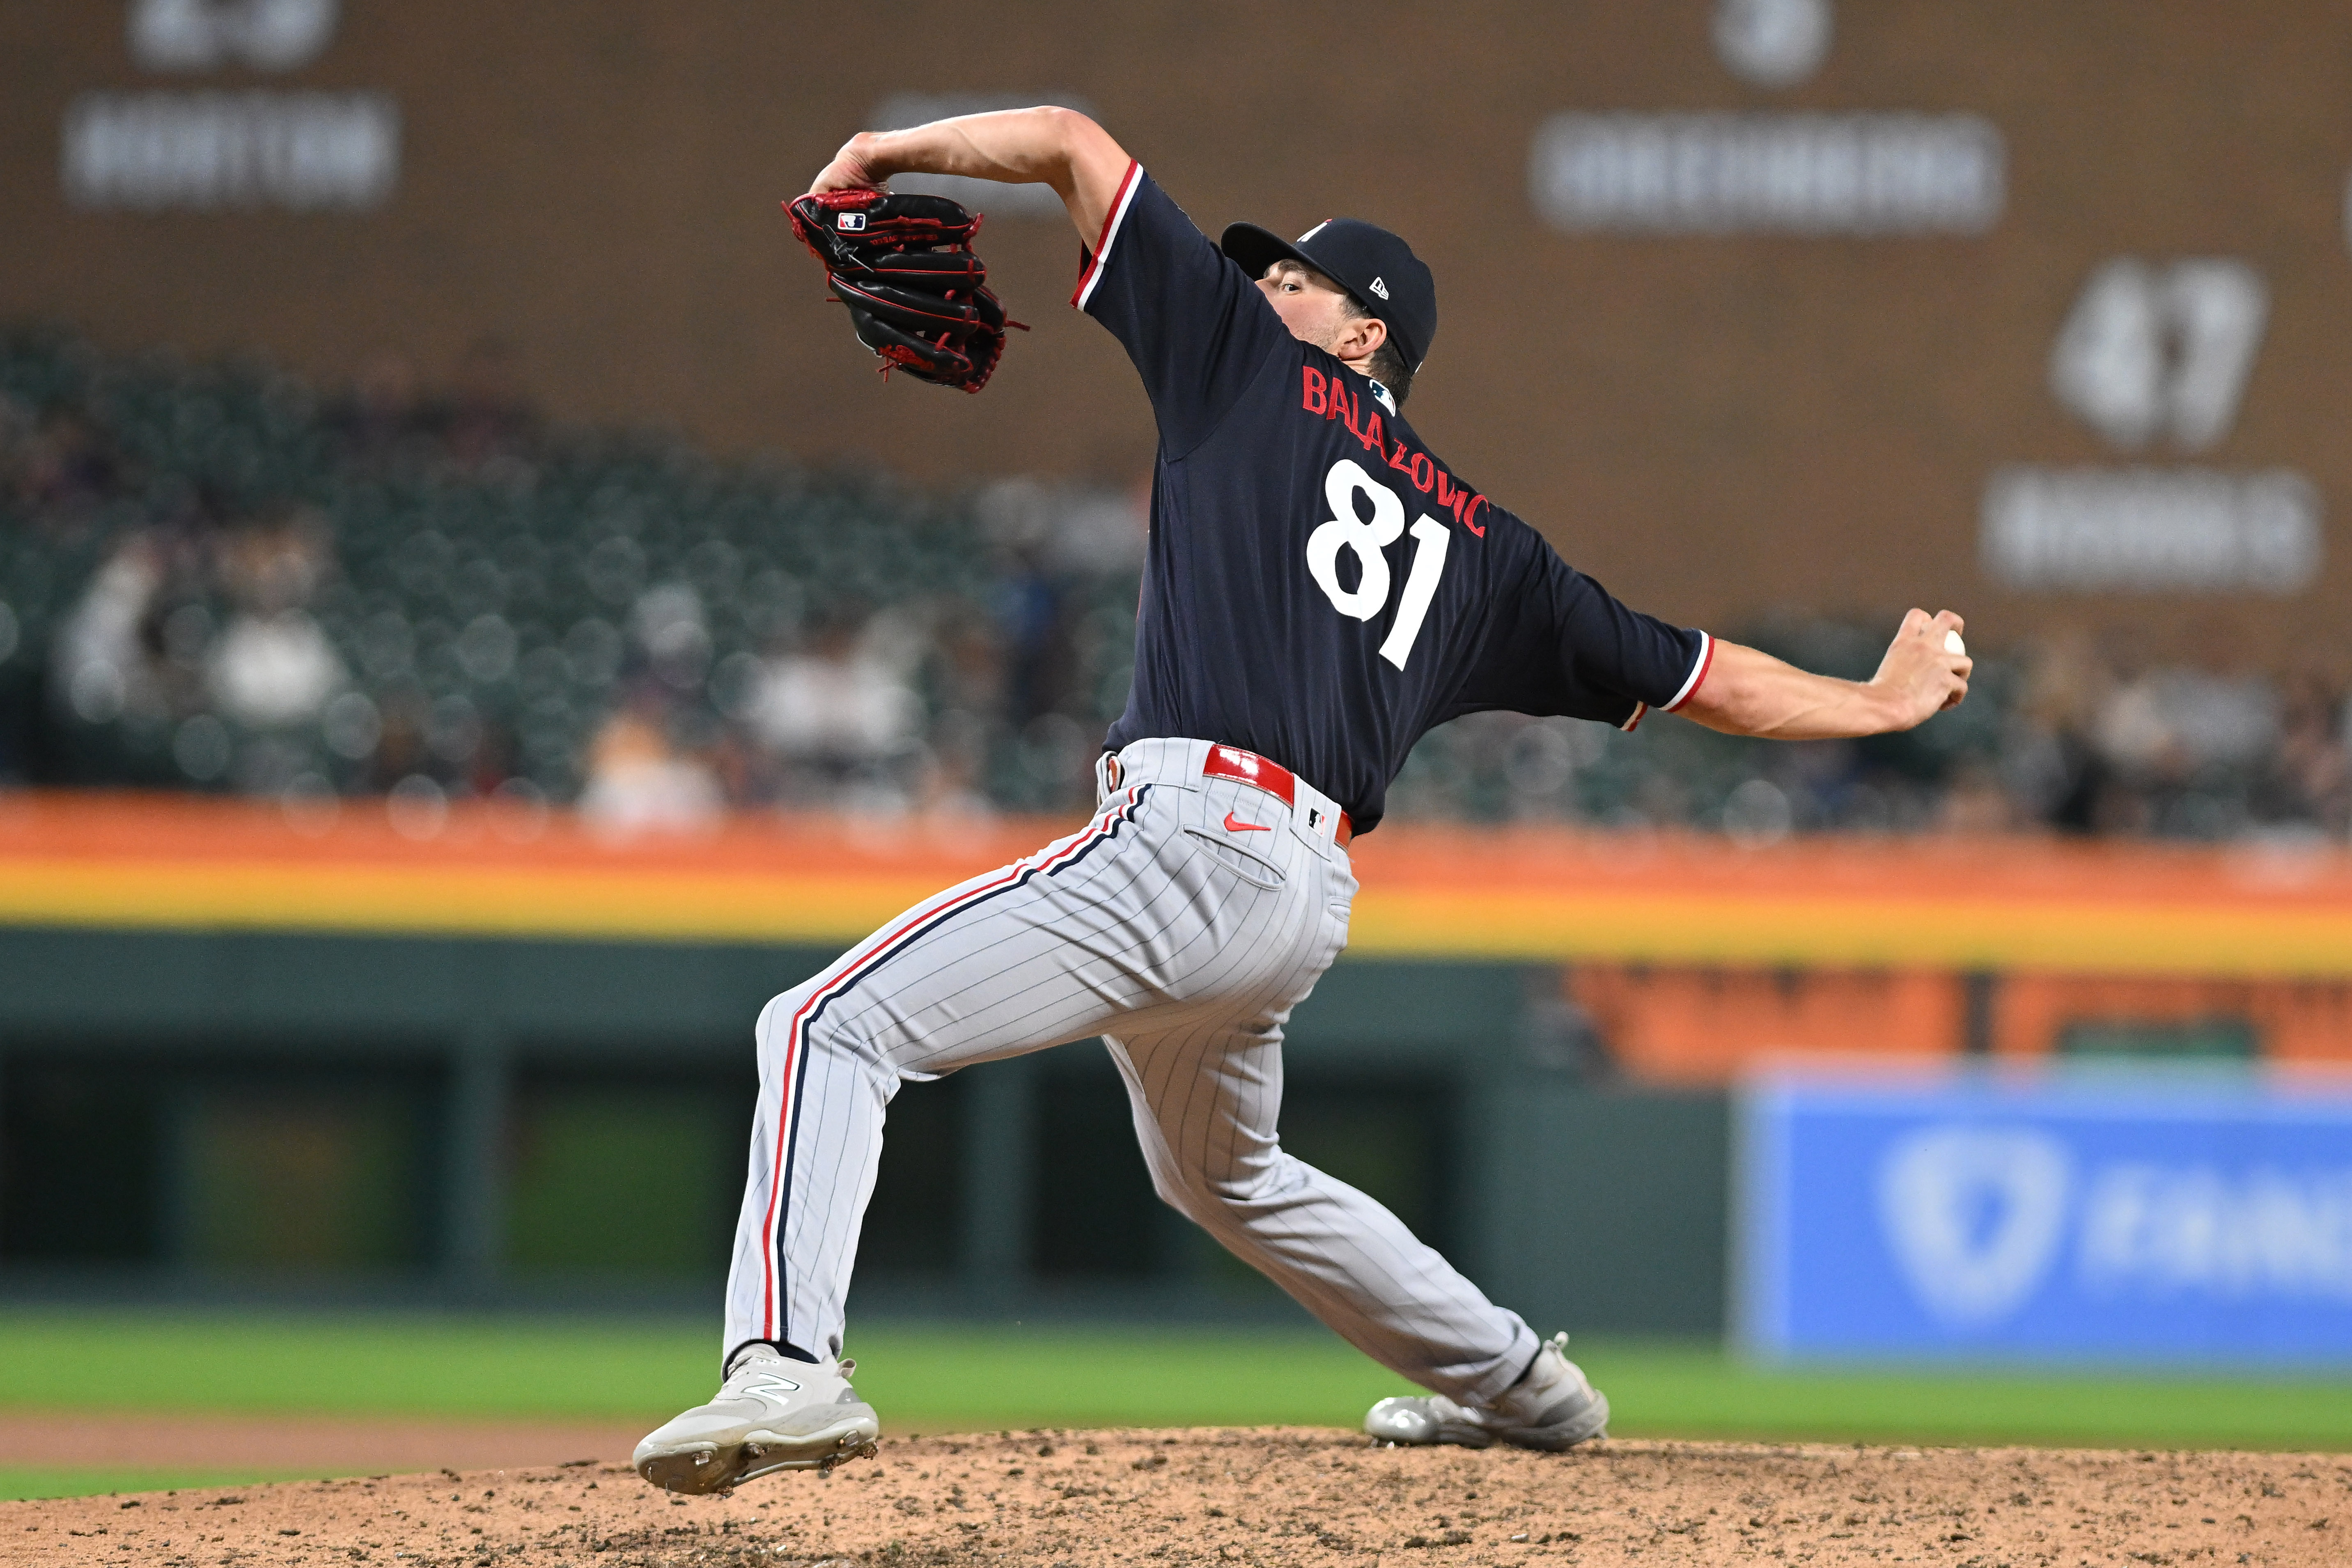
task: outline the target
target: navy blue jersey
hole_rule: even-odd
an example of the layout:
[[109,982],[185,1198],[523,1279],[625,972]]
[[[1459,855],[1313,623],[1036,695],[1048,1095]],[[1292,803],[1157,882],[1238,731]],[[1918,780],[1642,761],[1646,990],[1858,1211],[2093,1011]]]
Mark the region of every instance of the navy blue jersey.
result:
[[1708,636],[1631,611],[1568,564],[1528,525],[1464,483],[1426,447],[1372,381],[1292,335],[1264,294],[1138,166],[1130,168],[1073,298],[1128,349],[1154,408],[1160,435],[1131,695],[1106,743],[1114,749],[1146,737],[1192,737],[1240,747],[1280,763],[1342,804],[1361,833],[1380,821],[1387,786],[1429,727],[1485,708],[1567,716],[1631,727],[1649,707],[1674,708],[1697,686],[1713,649]]

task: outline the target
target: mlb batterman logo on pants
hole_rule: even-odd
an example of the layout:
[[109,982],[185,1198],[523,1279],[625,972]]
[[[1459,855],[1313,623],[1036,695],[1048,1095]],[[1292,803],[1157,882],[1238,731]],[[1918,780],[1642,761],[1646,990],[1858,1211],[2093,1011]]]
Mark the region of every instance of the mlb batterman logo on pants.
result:
[[1423,732],[1463,713],[1497,707],[1631,727],[1657,708],[1725,730],[1818,739],[1911,727],[1965,695],[1969,662],[1942,647],[1958,617],[1910,612],[1871,683],[1833,681],[1626,608],[1441,460],[1401,414],[1438,328],[1435,280],[1402,237],[1359,219],[1328,218],[1294,243],[1241,223],[1213,243],[1098,125],[1074,111],[1045,107],[853,137],[811,187],[835,205],[902,172],[1047,183],[1062,193],[1085,248],[1073,303],[1118,339],[1152,403],[1160,446],[1129,704],[1105,737],[1098,812],[1082,831],[910,909],[761,1014],[751,1167],[730,1271],[719,1395],[646,1437],[635,1461],[648,1481],[682,1491],[714,1492],[772,1469],[827,1467],[870,1449],[880,1429],[842,1357],[849,1265],[881,1148],[884,1107],[900,1081],[1100,1035],[1124,1079],[1155,1191],[1368,1355],[1429,1392],[1377,1405],[1366,1427],[1389,1442],[1564,1448],[1603,1433],[1610,1406],[1560,1347],[1488,1297],[1380,1205],[1287,1155],[1276,1138],[1283,1025],[1344,946],[1355,883],[1348,845],[1380,823],[1386,789]]

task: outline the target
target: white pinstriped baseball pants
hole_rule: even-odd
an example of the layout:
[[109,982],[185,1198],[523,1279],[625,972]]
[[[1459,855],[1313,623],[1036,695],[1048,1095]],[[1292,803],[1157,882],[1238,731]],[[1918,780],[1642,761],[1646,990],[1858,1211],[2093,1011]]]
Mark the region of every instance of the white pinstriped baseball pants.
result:
[[1307,827],[1308,814],[1247,783],[1201,777],[1207,742],[1148,739],[1123,750],[1121,783],[1084,831],[917,905],[763,1009],[756,1031],[761,1086],[728,1291],[724,1352],[761,1338],[837,1357],[859,1228],[877,1171],[887,1105],[901,1082],[1101,1034],[1129,1086],[1137,1133],[1158,1194],[1367,1354],[1419,1385],[1475,1404],[1499,1395],[1530,1362],[1538,1341],[1519,1316],[1499,1308],[1374,1200],[1283,1152],[1277,1141],[1283,1023],[1342,948],[1355,883],[1344,851]]

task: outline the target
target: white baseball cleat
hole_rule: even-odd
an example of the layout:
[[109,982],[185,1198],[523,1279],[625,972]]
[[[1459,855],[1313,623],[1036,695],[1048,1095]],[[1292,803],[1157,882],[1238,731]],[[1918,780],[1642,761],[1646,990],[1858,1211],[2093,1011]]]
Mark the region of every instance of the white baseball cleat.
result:
[[1365,1417],[1365,1429],[1373,1438],[1391,1445],[1416,1446],[1447,1444],[1481,1449],[1499,1441],[1528,1448],[1558,1451],[1606,1434],[1609,1403],[1563,1352],[1569,1336],[1562,1333],[1541,1346],[1527,1375],[1491,1406],[1469,1407],[1440,1395],[1390,1397],[1377,1403]]
[[667,1490],[698,1494],[725,1491],[744,1480],[782,1469],[832,1469],[850,1458],[875,1456],[879,1434],[877,1417],[849,1384],[854,1361],[813,1364],[783,1357],[762,1344],[745,1349],[710,1402],[688,1410],[647,1436],[635,1448],[632,1465],[649,1483]]

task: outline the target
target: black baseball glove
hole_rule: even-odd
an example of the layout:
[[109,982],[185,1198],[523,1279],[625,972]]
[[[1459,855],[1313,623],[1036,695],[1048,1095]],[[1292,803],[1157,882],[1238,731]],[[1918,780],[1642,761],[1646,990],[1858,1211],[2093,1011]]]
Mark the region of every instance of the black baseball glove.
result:
[[986,287],[986,267],[970,246],[982,221],[949,197],[868,190],[805,194],[786,204],[795,233],[825,268],[836,298],[847,308],[858,340],[884,361],[882,374],[897,367],[918,378],[976,393],[985,385],[1002,356],[1006,327],[1026,328],[1007,319],[997,298]]

